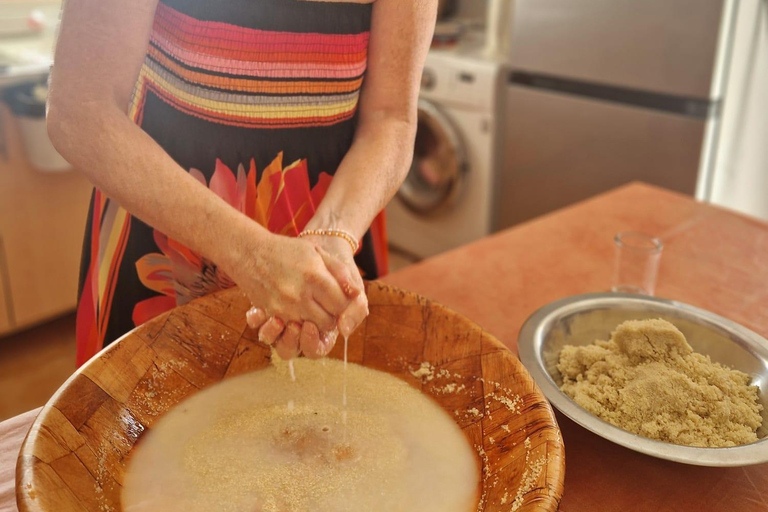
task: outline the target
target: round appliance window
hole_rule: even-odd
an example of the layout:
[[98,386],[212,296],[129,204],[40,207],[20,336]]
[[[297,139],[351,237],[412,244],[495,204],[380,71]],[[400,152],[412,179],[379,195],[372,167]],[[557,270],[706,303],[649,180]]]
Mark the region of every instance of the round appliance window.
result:
[[413,161],[409,172],[398,193],[399,200],[412,211],[422,214],[429,214],[437,212],[452,205],[460,193],[467,169],[466,153],[459,134],[449,119],[432,103],[423,99],[419,101],[418,124]]

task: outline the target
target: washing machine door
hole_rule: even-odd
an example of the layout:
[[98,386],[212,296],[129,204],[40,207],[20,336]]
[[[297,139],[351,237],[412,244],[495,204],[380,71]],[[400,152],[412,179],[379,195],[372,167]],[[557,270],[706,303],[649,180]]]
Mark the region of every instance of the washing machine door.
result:
[[449,118],[434,104],[427,100],[419,99],[418,122],[413,161],[409,172],[397,195],[400,201],[412,211],[422,215],[434,214],[452,206],[460,195],[468,167],[465,147],[459,133]]

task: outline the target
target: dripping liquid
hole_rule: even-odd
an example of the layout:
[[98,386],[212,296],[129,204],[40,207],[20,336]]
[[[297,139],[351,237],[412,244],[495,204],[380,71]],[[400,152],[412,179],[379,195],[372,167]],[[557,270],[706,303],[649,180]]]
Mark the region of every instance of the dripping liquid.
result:
[[343,371],[343,384],[342,403],[343,407],[342,411],[343,433],[343,440],[346,444],[347,436],[347,378],[348,356],[348,337],[344,335],[344,348]]
[[327,394],[325,369],[326,365],[326,359],[324,356],[321,360],[321,364],[323,368],[322,377],[322,392],[324,398]]
[[288,361],[288,365],[290,376],[292,382],[296,382],[295,368],[294,365],[293,359],[292,359]]
[[343,368],[344,372],[343,390],[343,394],[342,401],[343,405],[346,409],[347,401],[347,377],[348,355],[348,339],[345,335],[344,340],[344,358],[343,360],[344,364]]

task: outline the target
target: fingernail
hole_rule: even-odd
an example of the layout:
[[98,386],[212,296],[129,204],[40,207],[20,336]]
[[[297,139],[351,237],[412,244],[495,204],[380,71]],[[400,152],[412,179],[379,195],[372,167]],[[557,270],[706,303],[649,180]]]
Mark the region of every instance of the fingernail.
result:
[[331,331],[321,334],[320,345],[318,351],[319,355],[324,357],[324,356],[328,355],[334,346],[339,334],[339,330],[335,329]]
[[338,337],[339,333],[338,329],[332,329],[334,330],[328,332],[323,335],[323,340],[329,345],[327,346],[331,346],[334,344]]
[[258,308],[253,307],[246,312],[246,317],[247,323],[249,327],[254,328],[258,326],[256,317],[259,312]]

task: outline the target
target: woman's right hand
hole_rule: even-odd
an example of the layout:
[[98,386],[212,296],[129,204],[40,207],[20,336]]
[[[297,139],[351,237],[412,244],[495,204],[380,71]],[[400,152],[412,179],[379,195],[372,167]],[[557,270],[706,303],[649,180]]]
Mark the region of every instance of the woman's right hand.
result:
[[333,332],[336,328],[338,318],[362,291],[355,281],[343,282],[332,275],[314,245],[306,240],[267,233],[257,237],[249,237],[235,250],[230,263],[224,269],[240,287],[264,318],[271,318],[260,328],[260,336],[270,343],[280,337],[279,351],[289,355],[294,344],[298,348],[301,335],[310,336],[314,333],[303,333],[306,323],[314,324],[321,332]]

